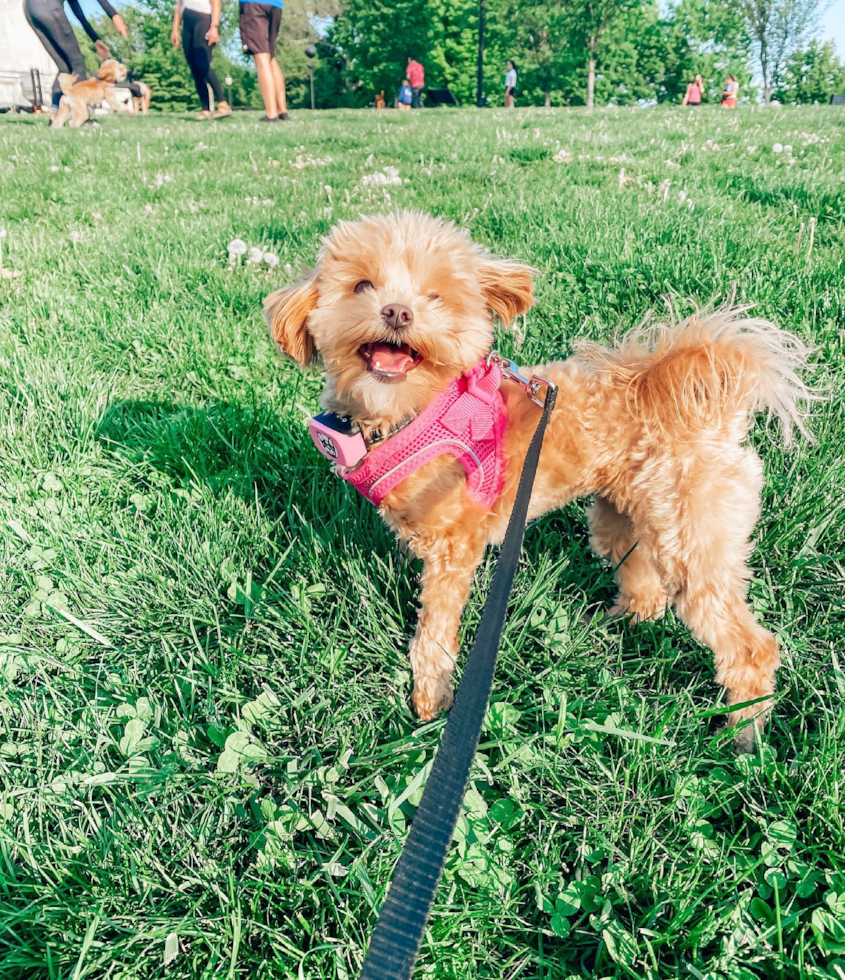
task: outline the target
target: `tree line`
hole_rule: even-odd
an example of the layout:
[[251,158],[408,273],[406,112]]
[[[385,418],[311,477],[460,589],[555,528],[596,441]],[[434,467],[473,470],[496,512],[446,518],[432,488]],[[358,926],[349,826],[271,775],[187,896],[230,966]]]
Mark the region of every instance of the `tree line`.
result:
[[[709,101],[718,101],[726,73],[737,76],[744,94],[785,102],[827,102],[833,93],[845,92],[845,67],[831,44],[813,40],[820,0],[680,0],[663,13],[655,0],[568,0],[566,6],[552,0],[481,0],[484,5],[484,97],[493,104],[501,104],[506,59],[514,60],[519,70],[517,105],[564,106],[679,102],[692,76],[703,75]],[[316,107],[359,107],[371,104],[381,91],[390,105],[411,55],[424,64],[428,88],[449,88],[462,104],[475,104],[480,0],[286,0],[277,54],[287,77],[291,106],[310,105],[308,44],[318,51],[312,62]],[[181,112],[194,107],[196,99],[190,74],[180,52],[170,42],[173,0],[146,0],[123,9],[130,31],[129,43],[117,37],[108,21],[97,23],[134,75],[154,87],[156,108]],[[214,62],[220,78],[230,77],[233,104],[262,106],[253,69],[237,47],[237,2],[223,0],[222,42],[215,51]],[[754,78],[763,80],[755,91]]]

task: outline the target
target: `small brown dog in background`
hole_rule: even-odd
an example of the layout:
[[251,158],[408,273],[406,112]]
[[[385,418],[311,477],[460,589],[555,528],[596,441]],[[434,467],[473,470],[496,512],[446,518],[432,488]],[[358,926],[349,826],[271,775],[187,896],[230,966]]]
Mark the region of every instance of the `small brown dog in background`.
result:
[[[794,426],[806,435],[803,407],[815,397],[799,377],[808,353],[799,339],[764,320],[744,317],[742,310],[723,310],[633,332],[611,348],[582,342],[571,359],[522,370],[551,380],[560,387],[543,446],[528,516],[530,521],[580,496],[594,495],[588,514],[592,547],[615,565],[619,591],[615,609],[633,622],[660,617],[671,603],[693,634],[715,652],[717,681],[726,688],[729,705],[758,700],[730,713],[729,724],[750,721],[736,736],[741,747],[750,748],[770,709],[779,655],[775,636],[757,622],[747,600],[752,533],[759,517],[764,468],[755,450],[745,443],[754,413],[763,409],[778,417],[787,444]],[[446,386],[492,350],[494,312],[506,323],[533,305],[531,268],[493,258],[452,225],[419,213],[406,212],[338,224],[322,246],[315,271],[300,284],[274,292],[264,303],[271,334],[281,350],[303,366],[319,353],[327,375],[323,408],[356,421],[366,439],[372,431],[388,432],[420,414]],[[451,704],[461,615],[486,546],[503,541],[527,448],[541,411],[512,381],[501,385],[506,411],[504,488],[490,510],[477,505],[467,492],[465,468],[451,455],[440,455],[406,477],[382,501],[383,519],[424,563],[419,621],[410,648],[416,714],[427,721]],[[375,346],[394,349],[403,376],[382,379],[369,354]],[[386,314],[398,304],[409,313],[399,325]]]
[[132,96],[133,110],[135,114],[148,114],[151,100],[151,88],[146,82],[132,82],[129,86]]
[[96,78],[77,81],[75,75],[63,73],[59,75],[59,82],[63,95],[60,101],[58,114],[51,124],[52,128],[61,128],[72,113],[71,128],[78,128],[88,120],[88,105],[98,105],[105,101],[114,112],[126,111],[120,104],[115,96],[114,85],[125,80],[127,76],[127,68],[112,58],[102,63]]

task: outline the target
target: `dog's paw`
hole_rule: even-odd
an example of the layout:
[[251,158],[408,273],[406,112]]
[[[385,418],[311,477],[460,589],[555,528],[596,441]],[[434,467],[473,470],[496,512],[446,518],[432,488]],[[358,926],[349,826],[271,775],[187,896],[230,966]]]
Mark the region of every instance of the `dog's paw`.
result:
[[745,754],[755,752],[757,748],[763,741],[763,733],[772,709],[772,702],[759,702],[729,714],[726,728],[732,728],[738,726],[734,734],[734,746],[737,754]]
[[610,608],[610,616],[627,618],[631,626],[647,620],[658,620],[665,614],[667,606],[667,598],[665,594],[660,592],[638,594],[634,596],[619,594],[616,603]]
[[447,710],[451,707],[453,700],[453,682],[451,674],[444,674],[437,677],[420,677],[415,679],[412,701],[415,714],[423,721],[432,721],[443,711]]

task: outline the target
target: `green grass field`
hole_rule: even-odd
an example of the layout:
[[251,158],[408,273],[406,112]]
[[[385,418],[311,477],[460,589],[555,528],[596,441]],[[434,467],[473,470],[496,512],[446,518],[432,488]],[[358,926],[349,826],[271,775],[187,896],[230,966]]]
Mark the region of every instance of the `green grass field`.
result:
[[[500,348],[525,363],[568,353],[577,337],[611,338],[672,298],[677,310],[732,295],[816,345],[813,378],[834,396],[814,412],[816,443],[785,454],[762,418],[754,434],[768,473],[751,589],[754,607],[783,643],[779,699],[767,746],[755,756],[734,756],[710,656],[672,615],[634,630],[594,615],[613,598],[611,570],[589,553],[582,503],[541,520],[528,531],[493,698],[469,794],[415,976],[451,980],[845,977],[845,690],[843,342],[845,338],[845,113],[830,109],[713,110],[323,113],[268,130],[249,117],[206,126],[161,115],[51,133],[42,120],[0,119],[0,228],[5,229],[0,299],[0,977],[9,978],[354,978],[444,724],[420,725],[410,712],[406,646],[415,622],[416,570],[398,551],[374,510],[334,477],[310,443],[305,421],[318,405],[320,370],[302,375],[272,349],[260,309],[263,297],[314,259],[320,237],[339,219],[404,206],[453,218],[494,251],[536,266],[538,302],[521,335],[502,333]],[[278,255],[280,265],[227,264],[227,244],[235,237]],[[495,557],[481,569],[463,629],[472,638]]]

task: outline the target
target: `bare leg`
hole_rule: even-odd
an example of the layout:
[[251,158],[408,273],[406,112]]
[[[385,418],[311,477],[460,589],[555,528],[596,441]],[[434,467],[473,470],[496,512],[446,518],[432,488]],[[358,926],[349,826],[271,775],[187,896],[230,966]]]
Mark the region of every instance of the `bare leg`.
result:
[[410,646],[410,660],[414,676],[413,704],[416,713],[424,722],[433,719],[441,711],[450,708],[453,696],[453,673],[458,654],[458,628],[472,583],[475,570],[484,552],[483,543],[449,541],[441,544],[436,552],[426,558],[422,577],[421,606],[416,632]]
[[279,114],[282,115],[287,113],[286,88],[284,75],[276,58],[271,58],[271,68],[273,75],[276,101]]
[[258,77],[259,87],[265,106],[266,117],[273,119],[278,116],[278,109],[276,97],[276,89],[274,76],[271,66],[272,57],[266,53],[258,53],[254,55]]
[[591,546],[598,555],[609,558],[615,568],[615,574],[619,587],[619,592],[612,614],[627,613],[632,617],[632,622],[661,617],[664,613],[668,598],[648,540],[638,540],[631,518],[621,513],[605,498],[597,497],[587,512]]

